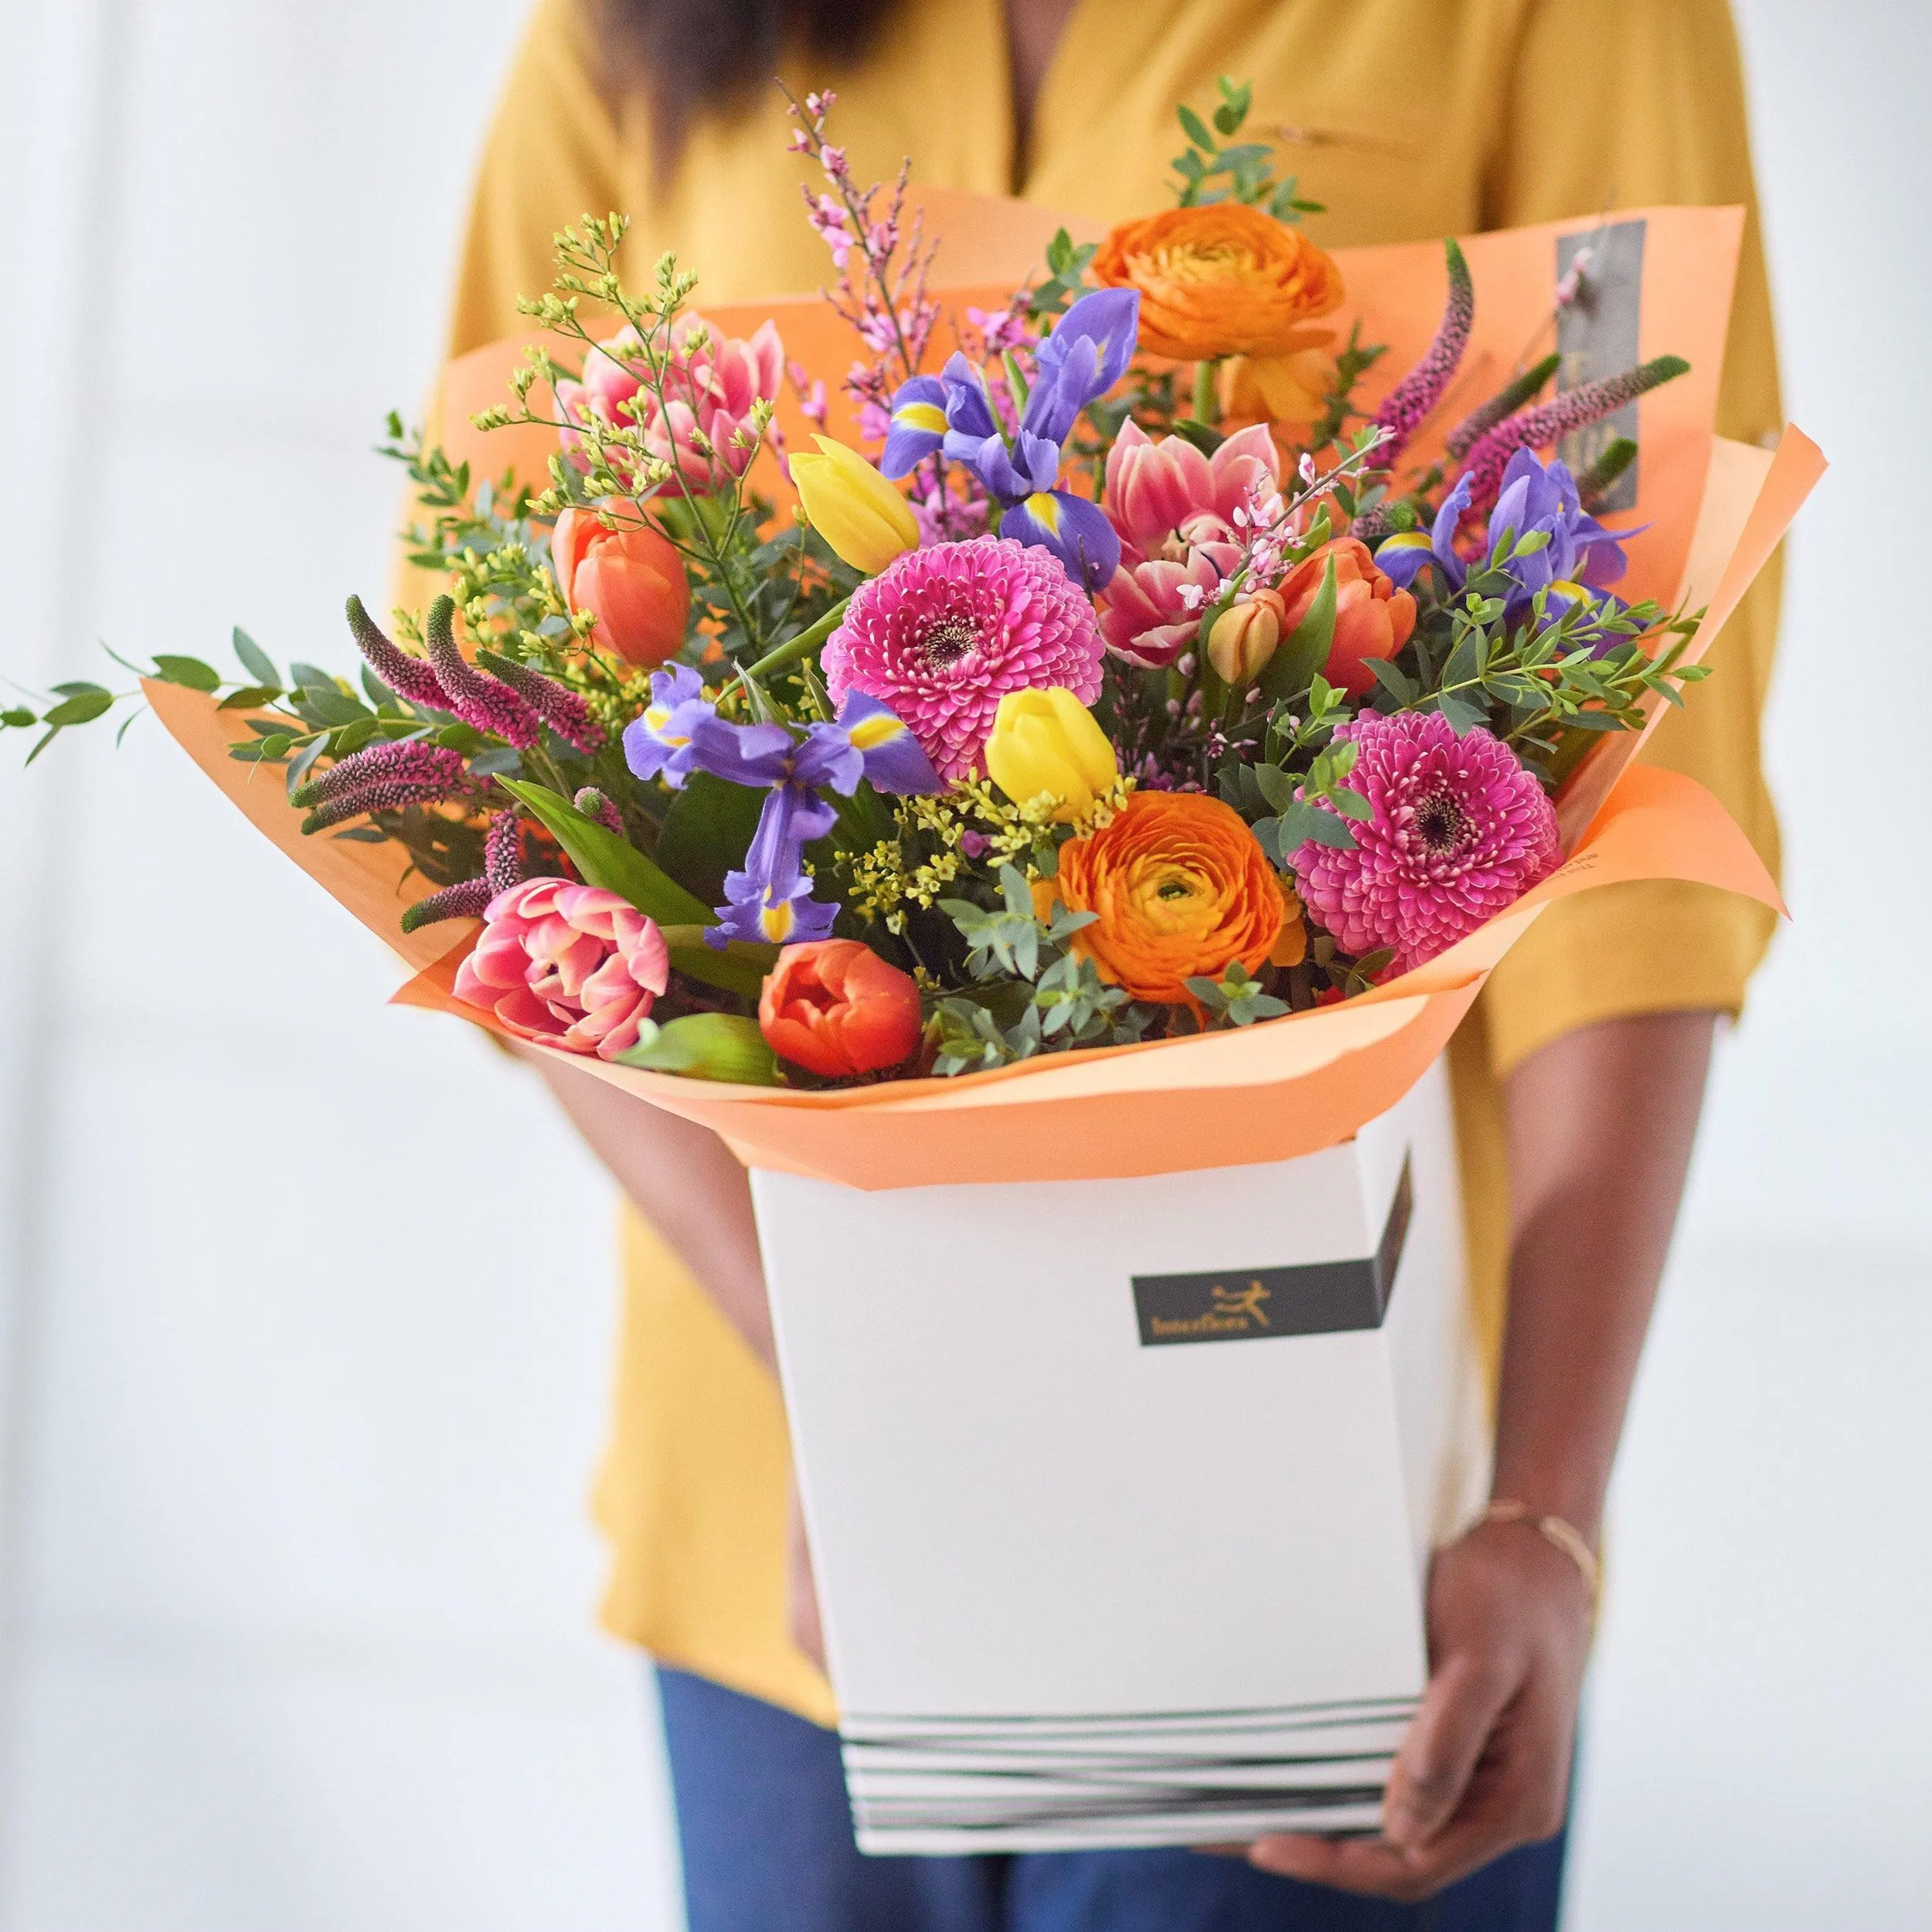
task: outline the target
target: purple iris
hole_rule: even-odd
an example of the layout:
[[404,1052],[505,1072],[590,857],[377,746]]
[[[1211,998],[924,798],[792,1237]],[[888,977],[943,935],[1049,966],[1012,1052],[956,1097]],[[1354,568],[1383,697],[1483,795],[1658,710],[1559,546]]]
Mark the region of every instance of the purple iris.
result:
[[[1545,465],[1530,449],[1515,454],[1504,473],[1498,498],[1488,520],[1485,556],[1494,557],[1506,534],[1545,533],[1548,540],[1542,548],[1514,556],[1496,566],[1511,582],[1505,614],[1511,621],[1520,617],[1539,591],[1550,590],[1552,606],[1560,608],[1578,600],[1585,590],[1599,590],[1621,577],[1628,564],[1621,543],[1638,531],[1612,532],[1583,510],[1573,474],[1560,459]],[[1425,566],[1433,565],[1451,593],[1461,590],[1468,569],[1455,550],[1456,527],[1470,502],[1471,485],[1465,474],[1444,502],[1430,532],[1403,532],[1386,540],[1376,552],[1376,563],[1398,586],[1408,586]]]
[[849,693],[836,723],[815,723],[800,733],[786,724],[735,725],[718,717],[696,672],[680,665],[653,676],[651,705],[624,733],[627,760],[640,777],[659,777],[675,789],[694,771],[768,791],[743,869],[727,874],[718,923],[706,931],[707,943],[720,948],[733,937],[781,944],[828,937],[838,906],[814,900],[802,859],[805,847],[832,830],[837,810],[818,795],[822,787],[849,798],[863,778],[883,793],[937,793],[942,784],[931,762],[902,720],[878,699],[862,692]]
[[629,768],[640,778],[661,777],[670,789],[680,789],[690,771],[696,767],[691,747],[696,730],[704,721],[716,718],[713,706],[706,696],[702,679],[694,668],[680,665],[655,673],[651,682],[651,702],[626,729],[621,740]]
[[1119,381],[1133,355],[1138,335],[1138,292],[1109,289],[1089,294],[1074,304],[1036,352],[1035,379],[1016,432],[1009,440],[1002,431],[978,372],[961,354],[950,358],[940,376],[915,376],[896,395],[880,468],[887,477],[900,477],[935,453],[971,468],[1002,509],[1000,534],[1053,551],[1073,580],[1093,591],[1108,583],[1120,560],[1119,539],[1099,505],[1056,487],[1063,444],[1080,411]]

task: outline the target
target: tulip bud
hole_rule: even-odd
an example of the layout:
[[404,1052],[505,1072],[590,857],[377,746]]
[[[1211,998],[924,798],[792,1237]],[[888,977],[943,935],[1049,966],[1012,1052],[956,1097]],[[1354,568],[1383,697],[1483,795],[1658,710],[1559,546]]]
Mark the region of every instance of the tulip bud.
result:
[[920,530],[910,509],[897,490],[858,453],[824,436],[814,436],[821,454],[796,453],[790,459],[791,474],[809,519],[840,559],[857,570],[875,574],[903,552],[917,546]]
[[1233,689],[1246,691],[1272,658],[1281,636],[1282,600],[1275,592],[1264,590],[1247,601],[1236,604],[1221,613],[1209,628],[1206,653],[1216,672]]
[[1063,688],[1012,690],[1002,698],[985,751],[987,769],[994,782],[1015,803],[1024,803],[1046,794],[1056,801],[1054,822],[1072,823],[1087,813],[1116,784],[1119,770],[1114,747],[1090,713],[1072,692]]
[[607,530],[594,512],[570,507],[560,515],[552,539],[553,572],[564,599],[574,610],[587,611],[597,620],[593,642],[634,665],[654,668],[672,658],[684,644],[690,599],[689,585],[675,547],[658,531],[646,526]]
[[919,986],[914,980],[855,940],[833,939],[786,945],[762,986],[757,1024],[770,1049],[789,1063],[825,1077],[843,1077],[897,1066],[906,1060],[920,1044],[922,1010]]

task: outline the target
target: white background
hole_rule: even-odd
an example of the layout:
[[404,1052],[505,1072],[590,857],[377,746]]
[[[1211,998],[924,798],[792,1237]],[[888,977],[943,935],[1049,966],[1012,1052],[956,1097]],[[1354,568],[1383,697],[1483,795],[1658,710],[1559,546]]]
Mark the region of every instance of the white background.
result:
[[[600,1559],[582,1505],[602,1426],[614,1297],[606,1188],[519,1079],[450,1022],[386,1009],[387,957],[222,803],[148,724],[121,752],[77,734],[23,779],[15,733],[0,767],[0,1932],[326,1932],[675,1927],[675,1868],[659,1758],[636,1660],[591,1631]],[[1922,347],[1932,287],[1923,234],[1932,15],[1903,0],[1744,0],[1743,14],[1791,410],[1836,463],[1794,543],[1786,650],[1768,733],[1790,833],[1790,927],[1726,1056],[1619,1480],[1612,1583],[1594,1689],[1569,1924],[1585,1932],[1924,1926],[1932,1886],[1924,1740],[1932,1734],[1932,1438],[1922,1389],[1932,1360],[1932,1191],[1927,1189],[1927,623],[1907,600],[1932,432]],[[215,0],[3,0],[0,155],[1,668],[30,685],[100,672],[94,641],[216,656],[239,617],[281,658],[339,658],[343,592],[379,597],[393,484],[366,452],[385,410],[420,396],[436,358],[451,243],[481,121],[517,28],[521,0],[349,0],[322,9]]]

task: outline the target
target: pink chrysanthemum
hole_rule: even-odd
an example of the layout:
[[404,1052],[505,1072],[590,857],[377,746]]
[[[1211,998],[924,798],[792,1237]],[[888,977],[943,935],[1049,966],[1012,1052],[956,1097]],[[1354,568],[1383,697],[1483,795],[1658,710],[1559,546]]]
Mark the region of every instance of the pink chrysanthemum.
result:
[[1460,738],[1442,716],[1409,713],[1386,717],[1367,713],[1335,735],[1354,741],[1359,756],[1347,783],[1369,801],[1372,819],[1350,824],[1355,847],[1339,850],[1311,842],[1299,847],[1290,859],[1303,903],[1346,952],[1357,956],[1393,947],[1396,974],[1421,964],[1501,912],[1556,869],[1562,856],[1555,812],[1540,784],[1492,733],[1477,726]]
[[1103,650],[1091,603],[1050,553],[1006,539],[982,538],[908,551],[854,594],[843,622],[827,642],[821,658],[828,691],[835,701],[855,689],[880,699],[906,724],[943,777],[950,781],[976,772],[1002,695],[1015,689],[1061,686],[1089,703],[1099,694]]

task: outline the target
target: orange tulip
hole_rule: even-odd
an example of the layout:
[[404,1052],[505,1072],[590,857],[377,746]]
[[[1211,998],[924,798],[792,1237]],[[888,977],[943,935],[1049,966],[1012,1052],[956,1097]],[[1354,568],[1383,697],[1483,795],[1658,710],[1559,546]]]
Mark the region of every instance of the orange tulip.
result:
[[846,1077],[896,1066],[909,1057],[918,1044],[921,1030],[920,997],[914,980],[857,940],[835,939],[787,945],[763,984],[758,1022],[766,1042],[781,1060],[825,1077]]
[[1323,674],[1331,683],[1359,698],[1373,688],[1375,679],[1363,662],[1371,658],[1393,661],[1413,630],[1417,609],[1411,592],[1397,589],[1389,577],[1378,568],[1366,545],[1353,538],[1339,538],[1323,544],[1288,574],[1278,587],[1285,607],[1281,625],[1284,636],[1291,635],[1304,617],[1321,589],[1328,561],[1332,556],[1335,566],[1337,603],[1333,637]]
[[676,549],[663,535],[648,526],[608,529],[594,512],[570,507],[559,515],[552,541],[553,569],[560,591],[573,610],[587,611],[597,620],[592,642],[636,665],[655,668],[676,655],[685,641],[690,599],[689,586]]
[[1190,362],[1234,355],[1279,358],[1308,347],[1310,339],[1301,325],[1334,311],[1344,299],[1343,281],[1335,262],[1300,230],[1243,203],[1227,203],[1171,209],[1115,227],[1093,261],[1093,273],[1102,285],[1135,287],[1141,294],[1139,346],[1151,353]]
[[1056,878],[1037,882],[1034,897],[1044,910],[1056,899],[1072,911],[1093,911],[1098,917],[1070,941],[1075,951],[1092,959],[1101,977],[1141,1000],[1193,1005],[1185,981],[1197,975],[1219,978],[1235,959],[1252,974],[1269,959],[1286,923],[1287,910],[1281,883],[1248,826],[1229,805],[1206,794],[1141,791],[1131,794],[1107,825],[1060,848]]

